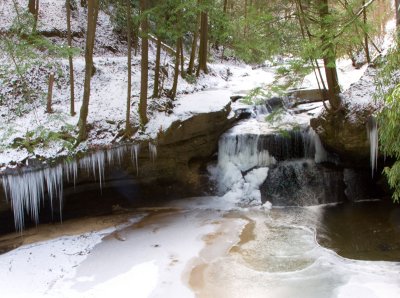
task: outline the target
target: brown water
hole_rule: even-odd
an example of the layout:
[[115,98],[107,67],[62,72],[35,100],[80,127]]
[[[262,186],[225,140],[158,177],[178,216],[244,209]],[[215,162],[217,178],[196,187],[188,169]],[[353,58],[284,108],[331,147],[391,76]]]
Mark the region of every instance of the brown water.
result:
[[370,201],[370,202],[340,204],[335,206],[328,206],[324,207],[321,215],[320,222],[317,229],[317,240],[323,246],[333,250],[343,257],[360,260],[391,261],[400,262],[400,205],[389,202]]

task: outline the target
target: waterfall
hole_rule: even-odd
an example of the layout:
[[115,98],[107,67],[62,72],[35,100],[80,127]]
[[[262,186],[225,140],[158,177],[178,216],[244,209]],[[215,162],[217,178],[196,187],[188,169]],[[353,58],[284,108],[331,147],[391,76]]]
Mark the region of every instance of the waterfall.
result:
[[255,167],[265,167],[276,162],[275,161],[274,157],[270,156],[269,152],[259,146],[260,142],[260,139],[259,135],[249,134],[237,134],[227,133],[222,136],[219,141],[218,164],[222,166],[229,163],[236,165],[241,171],[246,171]]
[[[249,130],[245,123],[243,126],[239,125],[227,132],[220,138],[218,156],[218,166],[210,169],[211,174],[217,182],[219,193],[237,200],[246,200],[249,202],[256,200],[261,201],[260,187],[267,178],[270,166],[279,165],[284,161],[291,160],[295,161],[302,160],[311,164],[327,161],[329,157],[323,146],[319,137],[311,128],[303,129],[296,129],[289,131],[283,131],[279,132],[261,127]],[[300,170],[303,166],[303,161],[298,162]]]
[[376,119],[372,116],[368,119],[367,126],[367,132],[370,145],[370,162],[372,174],[373,177],[375,171],[377,167],[378,149],[378,128]]

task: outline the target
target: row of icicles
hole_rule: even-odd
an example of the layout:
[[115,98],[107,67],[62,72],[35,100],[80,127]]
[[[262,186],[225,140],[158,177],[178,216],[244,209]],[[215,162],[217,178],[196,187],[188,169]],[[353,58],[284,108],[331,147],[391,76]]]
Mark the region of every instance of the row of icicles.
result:
[[[36,224],[39,220],[40,204],[44,205],[45,198],[47,193],[50,203],[50,207],[53,213],[54,208],[59,208],[60,217],[62,213],[63,189],[64,178],[68,182],[73,182],[75,186],[78,175],[78,169],[84,170],[89,174],[93,176],[95,180],[99,182],[101,189],[104,178],[104,168],[106,163],[112,166],[121,167],[124,159],[124,156],[129,153],[137,175],[139,175],[139,170],[138,157],[140,150],[140,144],[124,145],[104,151],[97,151],[79,160],[71,161],[66,161],[62,164],[60,164],[35,171],[26,171],[16,175],[4,175],[1,180],[6,196],[7,202],[11,202],[14,215],[15,226],[16,230],[21,231],[24,226],[25,211]],[[149,143],[149,151],[150,159],[154,162],[157,156],[157,148],[155,144]]]

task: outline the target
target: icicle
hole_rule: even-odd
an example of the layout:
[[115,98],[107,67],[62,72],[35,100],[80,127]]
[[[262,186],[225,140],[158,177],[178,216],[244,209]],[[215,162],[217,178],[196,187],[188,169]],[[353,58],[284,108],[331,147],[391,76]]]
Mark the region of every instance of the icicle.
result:
[[137,176],[139,175],[138,158],[138,157],[140,150],[140,144],[134,144],[131,148],[131,153],[132,161],[133,161],[137,172]]
[[122,163],[124,159],[125,153],[126,155],[127,147],[124,145],[108,150],[106,156],[107,154],[107,161],[109,165],[113,165],[122,166]]
[[2,178],[4,189],[6,193],[6,197],[11,203],[14,215],[15,226],[16,230],[22,230],[24,226],[24,218],[25,210],[31,217],[37,224],[39,220],[39,215],[40,201],[44,202],[45,188],[49,194],[51,207],[53,203],[52,202],[54,197],[58,196],[60,203],[60,209],[62,205],[62,193],[63,169],[61,165],[55,167],[31,172],[27,172],[17,175],[7,175]]
[[59,165],[53,168],[47,168],[43,170],[43,171],[47,186],[47,190],[50,201],[50,203],[52,214],[53,212],[53,202],[54,198],[58,197],[60,200],[60,214],[62,213],[61,206],[62,195],[63,183],[63,169],[62,165]]
[[104,174],[105,158],[106,154],[102,151],[98,151],[94,153],[81,159],[79,162],[80,167],[86,170],[89,175],[91,171],[95,180],[99,178],[100,187],[102,187],[102,180],[104,180]]
[[377,167],[378,149],[378,128],[376,119],[372,116],[368,119],[367,126],[367,132],[370,145],[370,162],[372,173],[372,177]]
[[[308,131],[309,141],[307,142],[310,149],[308,149],[308,154],[306,150],[306,157],[314,157],[315,162],[318,163],[328,161],[328,153],[325,149],[317,133],[311,128]],[[314,156],[310,156],[310,152],[314,152]]]
[[103,151],[98,151],[90,155],[90,158],[94,177],[96,177],[96,172],[97,172],[99,179],[100,188],[102,188],[102,181],[104,180],[104,176],[105,156],[105,152]]
[[154,163],[157,157],[157,146],[154,144],[150,142],[149,143],[149,153],[151,161]]
[[68,162],[64,163],[64,170],[67,181],[70,182],[72,178],[74,186],[75,189],[76,184],[76,180],[78,173],[78,165],[76,161]]

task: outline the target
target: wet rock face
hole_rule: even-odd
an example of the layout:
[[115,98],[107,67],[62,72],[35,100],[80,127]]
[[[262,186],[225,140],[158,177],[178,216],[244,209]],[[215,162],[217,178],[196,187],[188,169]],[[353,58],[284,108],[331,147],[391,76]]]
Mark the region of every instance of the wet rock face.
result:
[[329,168],[316,164],[315,161],[302,159],[303,160],[296,160],[286,161],[279,163],[274,167],[270,168],[267,179],[262,185],[260,189],[263,203],[269,201],[275,206],[306,206],[330,203],[337,202],[341,202],[345,200],[345,185],[343,181],[343,174],[342,170],[334,168]]
[[166,132],[161,135],[158,141],[157,148],[158,155],[155,162],[151,162],[148,157],[148,152],[142,150],[139,156],[140,177],[147,178],[154,178],[179,181],[185,184],[196,184],[200,178],[199,174],[213,155],[218,149],[218,141],[222,133],[231,126],[237,120],[234,118],[228,119],[229,112],[231,111],[229,103],[223,110],[219,111],[195,115],[183,121],[175,121]]
[[311,126],[319,136],[323,144],[328,150],[338,154],[342,161],[352,166],[359,167],[369,167],[370,149],[367,133],[367,123],[373,111],[373,107],[368,107],[361,110],[350,110],[346,108],[335,113],[330,113],[326,111],[317,118],[311,119]]

